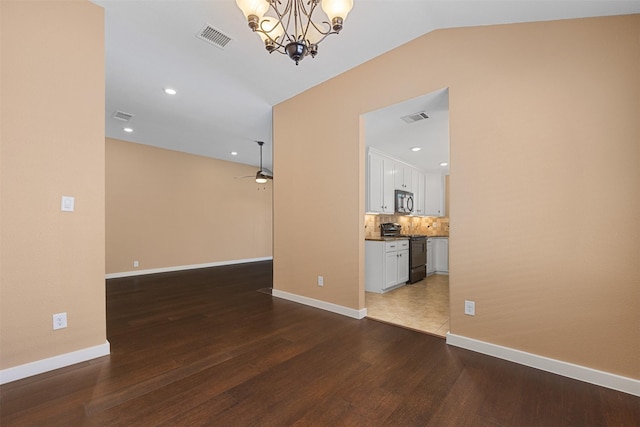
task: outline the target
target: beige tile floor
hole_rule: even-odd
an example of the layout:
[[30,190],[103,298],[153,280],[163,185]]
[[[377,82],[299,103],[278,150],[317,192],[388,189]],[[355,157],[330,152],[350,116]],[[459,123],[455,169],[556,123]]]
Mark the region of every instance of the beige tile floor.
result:
[[367,310],[367,317],[417,330],[431,334],[444,337],[449,329],[449,275],[432,275],[422,281],[407,285],[383,294],[365,292],[365,303]]

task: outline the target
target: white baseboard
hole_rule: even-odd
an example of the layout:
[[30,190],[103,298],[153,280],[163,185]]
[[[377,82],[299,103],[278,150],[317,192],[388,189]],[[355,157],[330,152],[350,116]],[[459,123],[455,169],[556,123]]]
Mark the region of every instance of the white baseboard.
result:
[[630,378],[550,358],[469,338],[448,333],[446,340],[447,344],[463,348],[538,369],[600,386],[635,395],[640,397],[640,380]]
[[367,316],[367,309],[365,308],[358,310],[335,304],[327,302],[282,291],[276,289],[272,289],[272,295],[276,297],[288,300],[306,305],[339,314],[357,319],[361,319]]
[[119,278],[150,274],[170,272],[204,268],[221,266],[254,262],[272,260],[274,257],[261,257],[259,258],[255,258],[234,260],[214,262],[199,264],[176,266],[151,269],[130,271],[106,274],[105,279]]
[[0,384],[3,384],[18,380],[43,373],[100,357],[105,356],[110,354],[110,344],[107,340],[104,344],[91,347],[37,361],[2,370],[0,372]]

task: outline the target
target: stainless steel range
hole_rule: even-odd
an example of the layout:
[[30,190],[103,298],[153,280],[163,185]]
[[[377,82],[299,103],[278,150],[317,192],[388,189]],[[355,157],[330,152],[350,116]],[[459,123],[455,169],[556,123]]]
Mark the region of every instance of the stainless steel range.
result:
[[381,231],[381,237],[393,238],[406,237],[410,239],[409,252],[409,280],[407,283],[414,283],[426,278],[427,243],[425,235],[401,235],[401,225],[396,223],[383,223],[380,225]]
[[410,235],[409,260],[409,283],[414,283],[426,278],[427,243],[426,236],[420,235]]

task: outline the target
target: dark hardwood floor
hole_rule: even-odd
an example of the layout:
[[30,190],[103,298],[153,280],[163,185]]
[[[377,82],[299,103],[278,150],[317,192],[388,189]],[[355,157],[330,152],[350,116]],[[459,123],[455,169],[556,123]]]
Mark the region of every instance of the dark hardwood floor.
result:
[[347,425],[363,426],[638,426],[640,422],[640,398],[445,345],[443,339],[367,319],[360,321],[272,297],[265,289],[271,287],[272,262],[256,263],[111,280],[107,281],[107,326],[112,355],[1,386],[1,426],[189,426],[198,425],[231,426]]

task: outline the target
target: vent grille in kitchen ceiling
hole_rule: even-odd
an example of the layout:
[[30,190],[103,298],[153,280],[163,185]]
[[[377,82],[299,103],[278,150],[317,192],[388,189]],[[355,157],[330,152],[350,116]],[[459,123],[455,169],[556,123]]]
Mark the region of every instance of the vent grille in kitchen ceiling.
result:
[[116,119],[124,121],[128,121],[134,116],[131,114],[120,111],[117,111],[113,114],[113,118]]
[[209,43],[221,49],[223,49],[232,39],[220,31],[214,28],[208,24],[205,24],[201,31],[196,35],[196,37]]
[[427,119],[430,117],[423,111],[402,117],[400,118],[407,123],[413,123],[422,120]]

